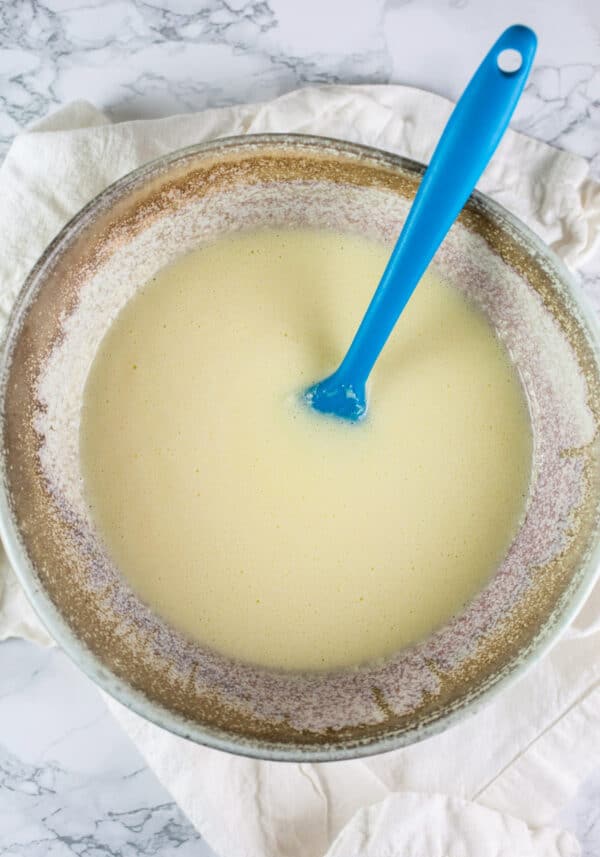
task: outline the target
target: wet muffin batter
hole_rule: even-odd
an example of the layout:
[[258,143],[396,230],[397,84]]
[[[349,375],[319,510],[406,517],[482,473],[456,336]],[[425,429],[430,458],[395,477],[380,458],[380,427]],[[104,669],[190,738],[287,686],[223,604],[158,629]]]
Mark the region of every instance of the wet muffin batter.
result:
[[142,599],[176,628],[228,655],[267,666],[297,669],[321,669],[355,665],[383,657],[433,631],[457,612],[485,583],[506,552],[524,510],[531,459],[531,439],[526,406],[519,380],[484,317],[430,270],[422,280],[372,374],[368,418],[358,426],[317,415],[299,401],[299,391],[335,368],[347,347],[385,266],[390,250],[365,239],[309,230],[244,233],[199,249],[164,270],[128,303],[104,338],[86,382],[80,440],[86,494],[97,529],[116,565]]

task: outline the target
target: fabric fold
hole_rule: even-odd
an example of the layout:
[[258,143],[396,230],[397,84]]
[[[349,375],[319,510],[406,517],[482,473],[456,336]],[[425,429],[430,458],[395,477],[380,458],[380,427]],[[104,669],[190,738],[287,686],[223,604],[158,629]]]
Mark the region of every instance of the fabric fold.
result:
[[442,795],[407,792],[392,795],[380,804],[361,809],[345,827],[327,853],[327,857],[427,857],[524,857],[579,857],[580,846],[571,834],[554,828],[532,829],[515,817],[490,810],[473,803]]

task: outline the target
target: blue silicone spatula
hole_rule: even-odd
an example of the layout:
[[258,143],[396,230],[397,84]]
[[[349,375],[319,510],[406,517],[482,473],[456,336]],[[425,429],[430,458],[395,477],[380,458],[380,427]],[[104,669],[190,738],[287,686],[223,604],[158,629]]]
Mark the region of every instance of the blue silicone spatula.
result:
[[[312,386],[304,394],[305,400],[318,411],[351,421],[357,421],[364,417],[367,409],[366,382],[380,353],[425,270],[460,212],[497,147],[508,125],[531,69],[537,45],[536,33],[524,26],[515,24],[503,32],[484,59],[459,100],[444,130],[421,182],[408,216],[377,289],[347,353],[339,367],[333,374]],[[504,70],[503,60],[512,60],[516,70]]]

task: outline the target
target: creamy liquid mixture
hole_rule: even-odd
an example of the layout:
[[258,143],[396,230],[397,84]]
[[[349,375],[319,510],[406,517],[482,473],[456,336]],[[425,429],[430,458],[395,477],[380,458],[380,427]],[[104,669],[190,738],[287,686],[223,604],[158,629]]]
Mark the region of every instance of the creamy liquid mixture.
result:
[[299,402],[298,391],[333,370],[344,353],[384,268],[390,250],[368,240],[325,232],[283,230],[239,235],[200,249],[161,272],[129,302],[104,338],[87,381],[81,425],[81,451],[87,498],[110,555],[142,599],[181,631],[227,655],[264,665],[296,669],[336,668],[381,658],[430,633],[457,612],[482,587],[506,552],[523,512],[529,477],[532,444],[525,401],[518,379],[484,317],[429,271],[416,291],[372,375],[367,421],[354,426],[318,415]]

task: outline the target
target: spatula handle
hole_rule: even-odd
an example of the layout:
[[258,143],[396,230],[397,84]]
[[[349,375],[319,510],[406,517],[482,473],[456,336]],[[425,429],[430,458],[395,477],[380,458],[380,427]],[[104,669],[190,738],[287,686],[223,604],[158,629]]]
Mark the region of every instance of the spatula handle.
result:
[[[521,24],[507,29],[495,43],[477,70],[456,106],[437,145],[396,245],[371,303],[337,375],[356,384],[364,384],[391,331],[429,263],[460,212],[497,147],[513,113],[531,69],[538,41],[533,31]],[[516,71],[502,71],[497,59],[506,50],[517,51],[522,63]]]

